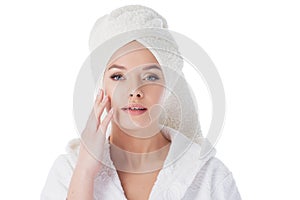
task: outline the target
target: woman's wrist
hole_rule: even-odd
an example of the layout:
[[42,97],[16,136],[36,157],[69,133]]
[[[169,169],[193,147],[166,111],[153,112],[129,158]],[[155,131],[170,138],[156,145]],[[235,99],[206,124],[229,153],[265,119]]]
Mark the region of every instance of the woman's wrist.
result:
[[99,161],[99,163],[92,165],[87,165],[84,163],[77,163],[76,168],[75,166],[74,172],[79,173],[77,174],[81,176],[81,177],[90,178],[88,177],[93,178],[95,178],[97,173],[100,171],[101,167],[101,163]]
[[75,169],[83,175],[88,176],[95,176],[98,171],[100,170],[102,165],[101,162],[94,158],[85,148],[86,147],[81,147],[77,162]]

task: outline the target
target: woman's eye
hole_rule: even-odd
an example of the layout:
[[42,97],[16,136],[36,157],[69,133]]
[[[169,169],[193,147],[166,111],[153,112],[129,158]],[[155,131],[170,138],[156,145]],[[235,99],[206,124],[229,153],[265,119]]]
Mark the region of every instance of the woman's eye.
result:
[[123,75],[119,74],[113,74],[113,76],[112,74],[110,78],[117,81],[118,80],[124,80],[124,79]]
[[148,76],[144,79],[151,81],[159,80],[159,77],[158,77],[154,75],[150,75]]

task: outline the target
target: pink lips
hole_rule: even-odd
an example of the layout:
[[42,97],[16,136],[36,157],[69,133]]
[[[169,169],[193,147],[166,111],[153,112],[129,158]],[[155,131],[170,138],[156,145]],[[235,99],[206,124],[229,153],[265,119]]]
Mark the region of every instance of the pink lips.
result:
[[148,109],[144,107],[140,104],[131,104],[127,105],[128,106],[122,108],[122,110],[132,115],[140,115],[146,112],[147,110]]

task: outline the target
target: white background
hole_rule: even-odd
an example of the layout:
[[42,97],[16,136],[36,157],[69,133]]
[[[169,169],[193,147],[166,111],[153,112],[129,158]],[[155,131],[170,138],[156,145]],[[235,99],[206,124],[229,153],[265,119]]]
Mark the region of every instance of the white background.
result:
[[296,1],[285,0],[279,1],[254,0],[250,1],[166,1],[134,1],[117,0],[109,1],[0,1],[0,89],[1,93],[0,114],[1,139],[0,144],[0,199],[38,199],[50,168],[57,156],[62,153],[69,139],[77,136],[72,116],[73,88],[77,74],[88,53],[88,37],[94,22],[101,16],[120,6],[137,3],[148,6],[156,10],[168,20],[169,28],[185,35],[199,44],[208,54],[216,65],[224,84],[226,96],[226,118],[221,137],[217,145],[217,155],[232,171],[243,199],[255,200],[276,199],[299,199],[300,162],[298,154],[300,150],[299,144],[300,100],[299,88],[300,82],[300,36],[300,7]]

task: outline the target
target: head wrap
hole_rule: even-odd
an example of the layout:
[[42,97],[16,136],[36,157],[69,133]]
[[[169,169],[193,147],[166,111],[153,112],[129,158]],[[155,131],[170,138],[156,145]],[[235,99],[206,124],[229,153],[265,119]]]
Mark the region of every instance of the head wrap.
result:
[[[198,118],[198,109],[193,92],[186,81],[182,70],[184,63],[177,44],[168,29],[167,21],[159,14],[151,8],[139,5],[130,5],[118,8],[98,19],[95,23],[91,31],[89,41],[89,48],[92,53],[94,51],[108,40],[113,41],[115,37],[121,34],[128,33],[126,41],[124,39],[114,42],[118,42],[118,47],[106,51],[106,58],[102,61],[102,65],[106,65],[111,56],[117,49],[134,40],[137,41],[150,50],[162,67],[165,78],[168,91],[167,99],[164,106],[165,114],[163,125],[170,127],[179,131],[196,142],[200,143],[202,136],[199,119]],[[93,74],[100,74],[96,71],[99,70],[99,63],[93,65],[92,70]],[[95,77],[99,82],[97,85],[101,87],[103,71],[101,77]]]

